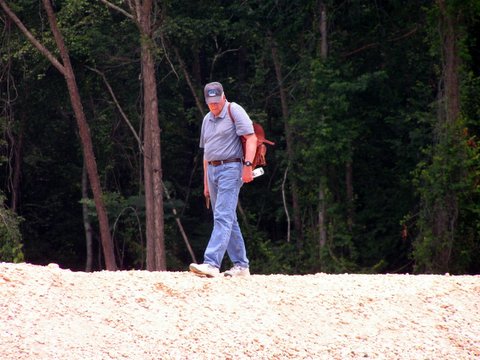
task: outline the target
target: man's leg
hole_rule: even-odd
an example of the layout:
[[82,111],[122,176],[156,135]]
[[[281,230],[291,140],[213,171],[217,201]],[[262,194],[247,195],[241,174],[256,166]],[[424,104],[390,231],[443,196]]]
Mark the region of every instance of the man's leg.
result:
[[234,224],[236,224],[236,229],[239,229],[236,219],[236,210],[239,191],[242,184],[241,177],[242,163],[227,163],[217,167],[209,166],[208,171],[209,189],[212,202],[212,207],[214,214],[214,225],[212,233],[204,255],[204,263],[220,268],[224,256],[230,241]]
[[239,266],[243,268],[249,268],[249,262],[246,253],[246,249],[244,239],[241,232],[237,219],[235,218],[232,228],[230,240],[227,247],[227,252],[234,266]]

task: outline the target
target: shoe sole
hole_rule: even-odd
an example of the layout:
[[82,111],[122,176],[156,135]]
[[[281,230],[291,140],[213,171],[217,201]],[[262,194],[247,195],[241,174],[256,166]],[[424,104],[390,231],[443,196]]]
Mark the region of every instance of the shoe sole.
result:
[[217,276],[215,275],[209,274],[202,272],[194,267],[190,266],[189,268],[190,272],[191,272],[196,275],[200,277],[204,277],[213,278]]
[[249,274],[235,275],[229,274],[225,274],[224,272],[224,277],[247,277],[251,275]]

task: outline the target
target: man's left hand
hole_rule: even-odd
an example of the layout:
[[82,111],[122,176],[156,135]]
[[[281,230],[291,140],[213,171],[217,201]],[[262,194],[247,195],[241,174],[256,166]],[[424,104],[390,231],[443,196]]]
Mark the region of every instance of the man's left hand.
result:
[[253,171],[252,166],[243,166],[242,174],[242,178],[243,182],[248,183],[252,181],[253,179]]

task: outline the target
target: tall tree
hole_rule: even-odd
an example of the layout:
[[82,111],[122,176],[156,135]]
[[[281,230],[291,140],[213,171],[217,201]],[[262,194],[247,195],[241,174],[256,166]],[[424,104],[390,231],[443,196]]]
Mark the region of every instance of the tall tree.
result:
[[124,4],[128,7],[129,12],[106,0],[101,0],[106,5],[120,12],[134,21],[139,31],[139,37],[141,49],[141,68],[143,92],[144,137],[143,138],[145,198],[146,214],[147,260],[147,270],[166,270],[166,259],[165,246],[163,197],[162,176],[160,130],[158,108],[157,86],[154,53],[155,48],[153,39],[154,31],[158,25],[157,14],[160,10],[157,3],[152,0],[125,1]]
[[[318,216],[319,238],[319,246],[320,250],[326,246],[327,240],[327,231],[326,224],[327,226],[326,211],[326,176],[321,174],[319,181],[319,193],[318,197],[319,203]],[[317,47],[319,49],[318,53],[322,61],[326,61],[328,56],[328,38],[327,7],[323,0],[319,0],[317,8],[319,21],[318,22],[318,28],[320,36]],[[326,172],[326,167],[323,167],[322,172],[324,175]]]
[[58,27],[56,17],[51,4],[50,0],[43,0],[49,23],[62,60],[62,64],[43,44],[41,44],[25,26],[10,8],[4,0],[0,0],[0,5],[9,18],[14,22],[27,38],[60,72],[64,77],[67,85],[81,140],[88,174],[93,194],[98,216],[106,269],[113,270],[117,269],[114,253],[113,244],[110,233],[108,217],[102,197],[102,191],[89,128],[83,108],[80,95],[71,63],[70,58],[61,33]]
[[[445,0],[436,0],[440,11],[439,18],[439,26],[441,37],[441,46],[443,57],[443,77],[440,83],[444,85],[438,88],[439,109],[438,107],[437,142],[443,144],[452,141],[456,144],[460,139],[456,130],[460,115],[460,91],[459,76],[460,68],[458,19],[457,15],[447,8]],[[457,193],[452,189],[444,189],[445,194],[434,202],[432,211],[433,221],[432,234],[438,242],[434,261],[436,269],[431,268],[430,271],[439,270],[446,273],[449,268],[459,211]]]
[[[435,16],[434,25],[439,35],[434,47],[439,52],[441,61],[437,93],[436,112],[436,119],[433,129],[433,144],[430,152],[431,156],[428,166],[420,166],[422,183],[420,187],[421,199],[420,233],[415,243],[415,257],[417,270],[437,273],[456,272],[460,267],[461,249],[465,241],[460,234],[465,226],[460,223],[461,214],[468,210],[461,204],[466,191],[471,192],[469,182],[469,171],[476,171],[469,164],[469,149],[465,145],[465,130],[461,112],[461,56],[462,42],[467,37],[464,32],[467,13],[471,2],[459,3],[446,0],[437,0],[432,12]],[[472,197],[472,192],[466,197]]]

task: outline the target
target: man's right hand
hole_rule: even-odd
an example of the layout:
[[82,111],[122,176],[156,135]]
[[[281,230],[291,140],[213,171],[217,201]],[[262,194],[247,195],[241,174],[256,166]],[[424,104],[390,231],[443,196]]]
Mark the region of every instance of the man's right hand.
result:
[[243,182],[248,183],[252,181],[253,181],[253,173],[252,166],[243,166],[242,173],[242,178]]

